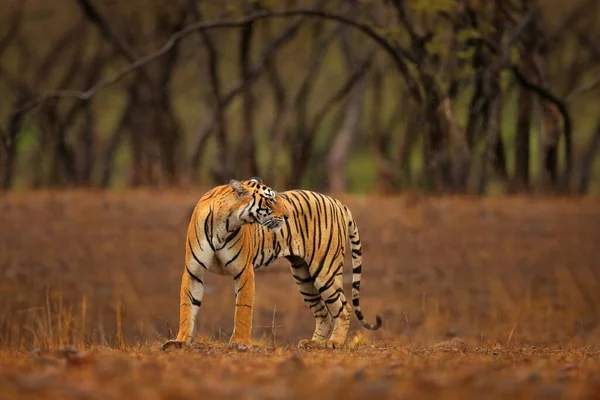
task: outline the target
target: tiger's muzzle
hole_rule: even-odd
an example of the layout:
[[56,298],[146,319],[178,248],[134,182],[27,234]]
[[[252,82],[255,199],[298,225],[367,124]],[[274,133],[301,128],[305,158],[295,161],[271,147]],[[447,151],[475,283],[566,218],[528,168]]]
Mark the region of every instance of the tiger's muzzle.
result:
[[281,229],[285,221],[283,217],[274,217],[262,223],[262,225],[275,232],[279,232]]

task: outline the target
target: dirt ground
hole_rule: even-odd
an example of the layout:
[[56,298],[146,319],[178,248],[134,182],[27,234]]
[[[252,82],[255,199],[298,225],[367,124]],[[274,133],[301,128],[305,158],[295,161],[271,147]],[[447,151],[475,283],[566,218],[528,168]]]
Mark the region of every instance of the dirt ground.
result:
[[[525,198],[428,198],[413,194],[399,197],[343,196],[357,220],[363,244],[363,274],[360,303],[367,320],[381,314],[385,324],[377,332],[365,331],[353,318],[347,349],[303,351],[295,349],[297,340],[311,336],[315,324],[294,283],[285,260],[257,273],[254,331],[255,348],[245,354],[225,349],[232,330],[234,299],[232,278],[207,275],[195,350],[164,353],[157,350],[161,342],[177,333],[179,280],[183,269],[184,240],[190,209],[203,192],[137,191],[114,192],[70,191],[13,193],[0,197],[0,398],[123,398],[134,393],[137,398],[305,398],[314,393],[327,397],[362,398],[458,398],[463,396],[489,398],[600,398],[600,200]],[[350,268],[345,268],[349,291]]]

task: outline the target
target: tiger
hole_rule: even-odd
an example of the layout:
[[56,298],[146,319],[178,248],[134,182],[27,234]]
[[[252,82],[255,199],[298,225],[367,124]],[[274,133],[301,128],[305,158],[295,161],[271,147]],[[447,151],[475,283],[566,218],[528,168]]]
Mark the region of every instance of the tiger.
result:
[[312,338],[299,340],[298,348],[341,348],[345,346],[349,329],[351,309],[346,299],[343,288],[343,264],[349,240],[352,257],[352,306],[357,319],[368,330],[378,330],[382,324],[382,318],[376,314],[376,324],[369,324],[361,312],[359,297],[362,268],[362,247],[356,222],[347,206],[335,198],[313,191],[298,189],[279,192],[264,184],[258,176],[244,181],[232,179],[229,183],[215,187],[200,198],[192,213],[187,231],[185,247],[185,267],[181,278],[179,324],[177,339],[165,341],[161,348],[190,348],[196,319],[203,300],[205,272],[232,276],[234,281],[235,304],[234,327],[228,343],[229,348],[248,349],[251,345],[253,307],[255,294],[254,270],[268,266],[281,257],[288,260],[293,278],[306,304],[313,312],[316,324]]

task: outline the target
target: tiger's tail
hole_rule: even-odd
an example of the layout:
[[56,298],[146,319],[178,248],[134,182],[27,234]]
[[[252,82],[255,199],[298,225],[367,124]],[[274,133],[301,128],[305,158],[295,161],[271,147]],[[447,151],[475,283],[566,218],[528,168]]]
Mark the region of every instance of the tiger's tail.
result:
[[349,238],[351,247],[353,272],[352,277],[352,303],[356,316],[361,324],[367,329],[371,330],[375,330],[379,329],[382,323],[382,318],[378,315],[376,315],[376,324],[371,324],[367,322],[360,308],[360,289],[362,265],[362,247],[356,222],[347,208],[349,232]]

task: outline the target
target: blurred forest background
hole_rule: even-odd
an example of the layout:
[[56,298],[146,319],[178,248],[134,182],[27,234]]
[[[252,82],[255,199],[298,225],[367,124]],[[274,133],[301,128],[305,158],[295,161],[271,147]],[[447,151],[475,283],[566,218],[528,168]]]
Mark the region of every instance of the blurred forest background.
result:
[[469,0],[287,0],[283,1],[154,0],[7,0],[0,2],[0,185],[6,188],[85,187],[119,188],[134,186],[167,187],[209,186],[256,175],[278,189],[300,187],[331,191],[388,193],[415,188],[434,193],[465,193],[486,194],[522,192],[584,194],[600,194],[600,112],[600,3],[596,0],[499,0],[491,1]]

